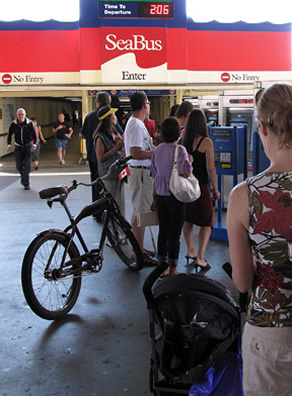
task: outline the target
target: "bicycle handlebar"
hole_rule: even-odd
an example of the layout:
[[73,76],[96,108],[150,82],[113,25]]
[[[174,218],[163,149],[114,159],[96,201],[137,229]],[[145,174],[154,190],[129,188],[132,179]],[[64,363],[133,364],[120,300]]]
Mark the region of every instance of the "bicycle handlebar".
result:
[[[95,185],[100,180],[106,179],[110,174],[112,170],[112,169],[116,168],[122,168],[129,160],[133,158],[132,154],[128,156],[121,159],[116,160],[109,168],[107,173],[103,176],[98,178],[90,183],[77,182],[76,180],[73,181],[73,185],[68,189],[71,191],[76,188],[77,188],[77,186],[81,185],[89,187]],[[76,187],[74,187],[74,182],[76,183]],[[73,188],[72,189],[72,190],[69,189]]]
[[87,186],[85,187],[90,187],[98,183],[99,181],[104,179],[108,177],[113,169],[117,169],[121,168],[121,171],[123,168],[129,160],[133,158],[132,154],[129,156],[125,157],[114,162],[109,168],[107,173],[103,176],[98,178],[92,182],[90,183],[78,182],[75,180],[73,180],[72,185],[69,187],[64,186],[51,188],[40,191],[39,194],[41,199],[50,199],[58,195],[63,196],[68,196],[70,192],[74,190],[80,185]]

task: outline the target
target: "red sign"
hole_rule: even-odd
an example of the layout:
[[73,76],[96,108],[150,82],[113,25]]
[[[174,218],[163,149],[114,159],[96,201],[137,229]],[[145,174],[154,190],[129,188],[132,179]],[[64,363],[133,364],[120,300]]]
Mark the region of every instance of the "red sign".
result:
[[135,56],[135,61],[138,67],[145,69],[146,68],[153,68],[165,64],[167,60],[166,43],[166,29],[156,28],[149,29],[145,28],[115,28],[103,27],[102,30],[101,40],[102,44],[102,64],[104,64],[111,60],[119,58],[126,54],[133,53]]
[[230,79],[230,74],[225,72],[226,73],[222,73],[221,78],[222,81],[224,82],[228,82]]
[[4,74],[2,77],[2,82],[5,84],[10,84],[12,81],[12,76],[8,74]]

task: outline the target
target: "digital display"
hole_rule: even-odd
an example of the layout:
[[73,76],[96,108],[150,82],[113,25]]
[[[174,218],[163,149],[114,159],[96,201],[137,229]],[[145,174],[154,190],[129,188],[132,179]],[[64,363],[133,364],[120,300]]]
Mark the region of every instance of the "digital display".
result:
[[245,98],[243,99],[230,99],[230,104],[253,104],[254,102],[254,100],[253,99]]
[[166,18],[173,18],[173,6],[172,2],[170,3],[143,3],[139,4],[138,11],[138,17],[143,18],[157,18],[161,19]]
[[121,1],[113,0],[99,0],[99,18],[103,18],[138,19],[173,19],[173,0],[125,0]]

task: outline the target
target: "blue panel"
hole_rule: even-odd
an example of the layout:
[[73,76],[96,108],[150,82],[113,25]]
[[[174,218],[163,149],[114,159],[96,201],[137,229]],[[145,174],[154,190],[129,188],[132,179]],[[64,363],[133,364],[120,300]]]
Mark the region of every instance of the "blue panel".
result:
[[228,239],[228,237],[226,223],[215,223],[213,227],[211,233],[211,238],[212,240],[216,240],[227,241]]

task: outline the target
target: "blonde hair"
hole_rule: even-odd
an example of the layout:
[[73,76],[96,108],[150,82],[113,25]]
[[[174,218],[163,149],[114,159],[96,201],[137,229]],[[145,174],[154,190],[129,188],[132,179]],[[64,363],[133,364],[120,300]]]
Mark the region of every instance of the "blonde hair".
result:
[[259,119],[278,137],[279,148],[287,147],[291,146],[292,138],[292,86],[285,84],[275,84],[264,90],[261,94],[257,104],[257,110]]

